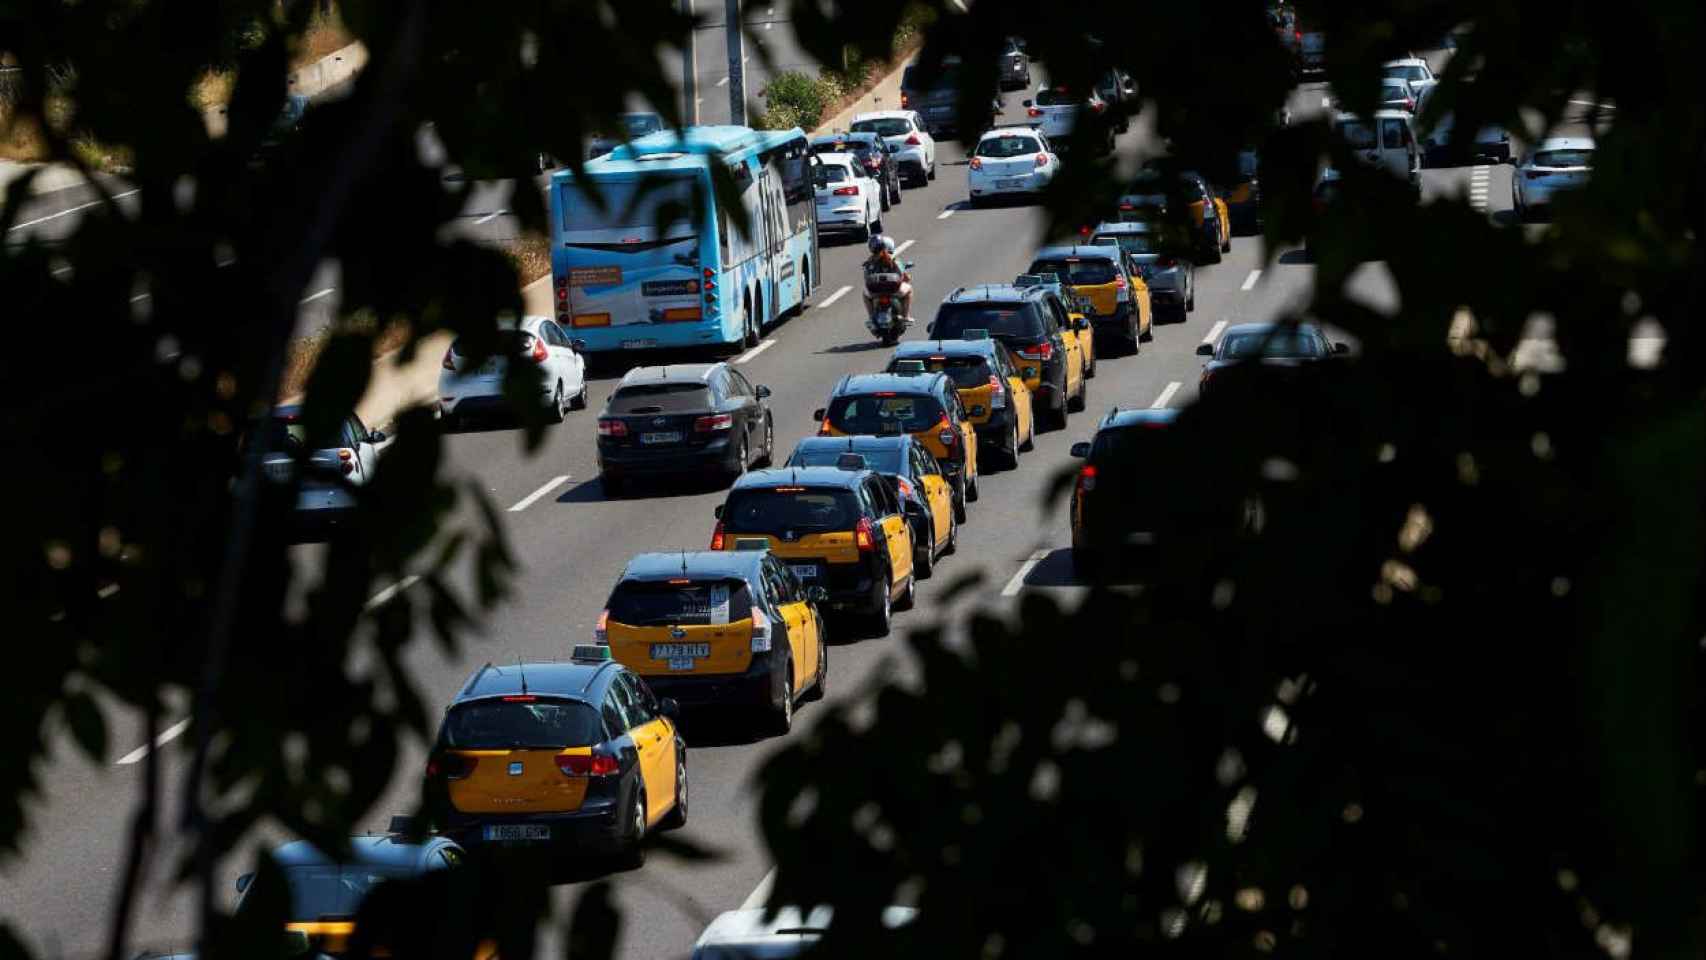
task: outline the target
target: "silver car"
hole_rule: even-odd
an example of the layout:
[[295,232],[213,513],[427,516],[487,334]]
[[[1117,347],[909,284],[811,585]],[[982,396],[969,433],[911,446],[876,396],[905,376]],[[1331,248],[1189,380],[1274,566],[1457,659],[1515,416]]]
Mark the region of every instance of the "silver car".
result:
[[1587,182],[1591,173],[1595,143],[1591,138],[1579,137],[1548,138],[1532,149],[1517,168],[1512,177],[1512,206],[1519,220],[1525,220],[1538,208],[1549,208],[1558,193],[1579,188]]
[[[1084,113],[1100,114],[1107,109],[1108,103],[1097,93],[1092,91],[1086,96],[1069,93],[1063,88],[1043,86],[1038,88],[1034,98],[1023,102],[1029,120],[1059,149],[1070,145],[1073,131]],[[1107,141],[1102,147],[1112,149],[1112,134],[1110,130]]]
[[1136,266],[1149,288],[1153,308],[1158,312],[1164,307],[1171,311],[1176,321],[1183,321],[1188,312],[1194,310],[1194,266],[1189,258],[1179,256],[1164,243],[1161,225],[1140,221],[1136,222],[1102,222],[1091,233],[1091,244],[1118,246]]
[[300,404],[276,405],[263,429],[266,449],[262,462],[263,476],[272,486],[285,487],[297,484],[292,533],[297,540],[325,540],[347,526],[355,515],[357,503],[354,489],[371,482],[382,444],[388,442],[384,432],[370,431],[353,412],[337,426],[333,446],[308,450],[308,429]]

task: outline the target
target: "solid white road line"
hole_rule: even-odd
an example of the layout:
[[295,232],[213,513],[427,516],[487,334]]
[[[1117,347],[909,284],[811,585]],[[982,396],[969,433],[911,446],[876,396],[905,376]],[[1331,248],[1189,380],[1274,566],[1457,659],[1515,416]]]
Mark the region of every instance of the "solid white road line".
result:
[[909,239],[898,246],[895,251],[895,255],[897,256],[903,253],[916,242],[914,239]]
[[[8,232],[20,230],[47,222],[84,210],[102,205],[106,201],[97,200],[78,205],[59,212],[21,223],[9,228]],[[112,200],[116,201],[124,199],[139,193],[139,189],[133,189],[122,193],[113,195]]]
[[1150,407],[1153,409],[1161,409],[1167,407],[1169,402],[1182,386],[1181,382],[1173,381],[1168,383]]
[[570,475],[560,475],[548,481],[539,488],[509,508],[509,512],[515,513],[523,511],[570,479]]
[[300,300],[298,304],[306,304],[330,295],[334,292],[334,288],[324,288]]
[[158,734],[151,744],[146,744],[137,748],[116,761],[116,765],[132,765],[146,757],[151,749],[158,749],[182,734],[191,725],[188,717],[174,724]]
[[1202,342],[1211,343],[1217,342],[1220,335],[1227,326],[1227,321],[1223,320],[1219,320],[1212,326]]
[[944,209],[937,217],[938,220],[944,220],[949,218],[956,212],[955,208],[949,207],[951,208]]
[[851,285],[843,285],[831,294],[821,302],[816,305],[815,309],[825,309],[831,306],[851,290]]
[[775,343],[775,339],[772,337],[764,340],[758,345],[735,358],[734,362],[738,364],[743,364],[756,357]]
[[1255,285],[1262,272],[1260,269],[1251,270],[1241,287],[1241,291],[1250,291]]
[[499,209],[480,218],[474,221],[474,225],[482,225],[491,221],[509,212],[505,209]]
[[1001,592],[1001,597],[1011,597],[1018,594],[1023,588],[1025,579],[1042,559],[1046,557],[1049,551],[1045,549],[1039,549],[1032,552],[1019,569],[1003,588]]
[[384,605],[401,593],[407,590],[419,581],[419,576],[411,574],[404,577],[392,585],[381,590],[368,600],[364,606],[364,610],[370,612]]
[[739,910],[753,910],[763,907],[774,884],[776,869],[772,868],[740,905]]

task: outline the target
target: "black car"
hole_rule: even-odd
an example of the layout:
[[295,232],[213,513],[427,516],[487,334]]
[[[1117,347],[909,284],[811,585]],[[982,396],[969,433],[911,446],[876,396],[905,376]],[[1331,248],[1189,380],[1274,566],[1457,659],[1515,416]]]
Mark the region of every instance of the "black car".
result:
[[[953,552],[957,544],[957,523],[950,508],[947,518],[938,518],[932,508],[925,488],[927,476],[942,475],[940,464],[912,435],[905,434],[896,436],[807,437],[800,440],[784,467],[839,466],[845,453],[860,455],[868,468],[895,479],[905,516],[913,532],[915,570],[919,579],[929,578],[937,557]],[[949,529],[947,537],[937,537],[934,532],[939,525]]]
[[1249,323],[1229,326],[1216,344],[1202,343],[1196,348],[1196,354],[1211,357],[1199,376],[1199,398],[1232,390],[1263,391],[1326,371],[1335,359],[1350,352],[1347,344],[1329,341],[1318,326],[1308,323],[1295,324]]
[[998,72],[1000,87],[1005,90],[1030,88],[1032,82],[1030,67],[1031,61],[1021,41],[1015,38],[1007,38],[998,61]]
[[1009,351],[1009,357],[1020,370],[1036,369],[1035,377],[1025,374],[1026,383],[1037,397],[1038,416],[1047,411],[1057,425],[1065,423],[1067,402],[1067,357],[1061,325],[1072,322],[1069,312],[1053,291],[1044,286],[1021,287],[1011,284],[986,284],[955,289],[943,302],[926,332],[933,339],[965,339],[967,330],[984,330]]
[[1072,563],[1079,576],[1090,580],[1107,572],[1108,562],[1131,548],[1151,545],[1169,517],[1170,503],[1153,494],[1177,458],[1169,448],[1171,427],[1180,412],[1173,408],[1121,410],[1116,407],[1102,420],[1092,441],[1072,444],[1071,455],[1086,462],[1079,468],[1070,501]]
[[[1195,262],[1203,264],[1219,263],[1223,251],[1214,189],[1201,174],[1188,170],[1176,170],[1164,161],[1151,161],[1121,196],[1117,220],[1128,222],[1136,220],[1166,223],[1194,230]],[[1202,211],[1200,222],[1192,211],[1199,203]]]
[[774,425],[767,403],[769,387],[752,385],[740,372],[722,362],[633,368],[623,377],[599,417],[597,447],[601,483],[607,495],[618,496],[631,480],[642,476],[696,474],[715,469],[737,477],[750,466],[769,464],[774,452]]
[[[906,67],[901,83],[900,108],[917,112],[923,120],[926,129],[934,137],[958,135],[961,126],[958,106],[963,64],[957,56],[947,56],[933,76],[928,75],[924,66],[917,64]],[[999,101],[992,91],[986,116],[967,118],[977,130],[991,126],[1000,109]]]
[[902,180],[899,166],[894,157],[893,152],[878,133],[868,131],[856,132],[839,131],[815,137],[810,142],[812,153],[851,153],[870,175],[883,185],[882,208],[886,212],[892,205],[902,203]]

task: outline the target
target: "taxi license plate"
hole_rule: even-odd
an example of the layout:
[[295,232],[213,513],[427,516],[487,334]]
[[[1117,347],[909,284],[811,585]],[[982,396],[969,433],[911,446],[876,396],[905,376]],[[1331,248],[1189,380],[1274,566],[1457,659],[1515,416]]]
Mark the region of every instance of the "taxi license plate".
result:
[[815,564],[808,564],[790,563],[789,566],[796,576],[802,579],[817,579],[819,576],[819,566]]
[[708,657],[710,653],[710,645],[706,643],[660,643],[650,645],[650,654],[652,659],[673,661],[677,660]]
[[658,342],[654,339],[634,339],[630,340],[623,340],[621,343],[621,349],[644,349],[656,347]]
[[486,825],[483,829],[484,840],[497,842],[514,841],[534,842],[550,840],[551,835],[550,827],[545,825],[527,824],[511,824],[507,825]]
[[1008,178],[1006,179],[998,179],[996,182],[998,187],[1007,188],[1014,188],[1022,186],[1024,182],[1022,178]]
[[695,665],[694,661],[690,658],[672,658],[667,661],[667,666],[670,671],[691,671]]
[[276,482],[287,483],[294,477],[295,465],[293,461],[274,461],[266,463],[266,473],[269,479]]
[[645,433],[641,435],[641,442],[644,444],[652,444],[673,443],[681,441],[681,434],[678,432],[660,432],[656,433]]

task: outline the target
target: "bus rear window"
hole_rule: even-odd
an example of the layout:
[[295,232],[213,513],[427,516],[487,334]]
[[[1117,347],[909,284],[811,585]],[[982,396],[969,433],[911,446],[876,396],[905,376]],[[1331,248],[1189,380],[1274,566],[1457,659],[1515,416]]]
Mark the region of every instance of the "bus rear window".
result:
[[630,580],[619,583],[608,602],[609,621],[632,626],[683,625],[721,625],[750,618],[751,600],[746,582],[738,580],[693,580],[687,583]]
[[573,182],[560,186],[559,197],[563,230],[569,232],[621,229],[654,231],[660,228],[660,217],[665,220],[664,229],[690,225],[694,218],[695,178],[688,175],[625,180],[597,178],[588,185],[598,193],[602,207]]
[[538,697],[530,699],[482,699],[461,704],[452,708],[445,720],[442,736],[444,746],[454,749],[560,749],[565,747],[591,745],[604,739],[599,713],[581,701]]

